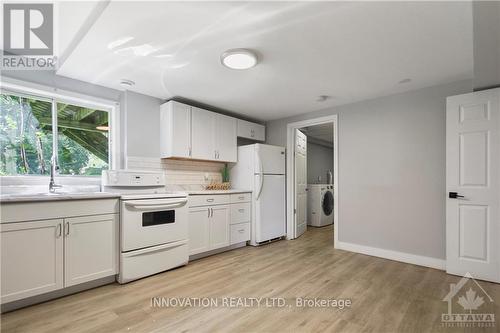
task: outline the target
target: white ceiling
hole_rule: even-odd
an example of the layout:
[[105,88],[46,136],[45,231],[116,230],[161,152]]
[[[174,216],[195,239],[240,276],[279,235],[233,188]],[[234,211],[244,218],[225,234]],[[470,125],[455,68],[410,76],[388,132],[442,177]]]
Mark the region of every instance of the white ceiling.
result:
[[323,143],[329,145],[333,145],[333,123],[328,123],[301,128],[301,131],[307,136],[308,140],[313,139],[312,141],[314,143],[315,139],[320,141],[317,143]]
[[[179,2],[135,2],[117,1],[109,4],[63,64],[57,74],[122,90],[118,80],[125,78],[137,82],[131,90],[164,99],[179,97],[192,100],[260,120],[270,120],[334,106],[463,79],[473,78],[472,17],[471,3],[467,2]],[[260,53],[261,61],[256,67],[246,71],[229,70],[220,64],[220,54],[229,48],[250,48]],[[319,95],[333,96],[322,102],[317,101]],[[411,82],[402,84],[397,82],[410,77]]]

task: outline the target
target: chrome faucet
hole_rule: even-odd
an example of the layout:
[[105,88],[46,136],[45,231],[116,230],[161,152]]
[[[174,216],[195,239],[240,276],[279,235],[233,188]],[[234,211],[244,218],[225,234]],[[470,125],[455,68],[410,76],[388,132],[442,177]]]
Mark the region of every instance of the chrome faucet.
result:
[[49,190],[50,193],[55,193],[55,190],[58,188],[62,188],[63,186],[59,184],[56,184],[54,177],[59,167],[57,165],[56,158],[54,154],[51,159],[50,175]]

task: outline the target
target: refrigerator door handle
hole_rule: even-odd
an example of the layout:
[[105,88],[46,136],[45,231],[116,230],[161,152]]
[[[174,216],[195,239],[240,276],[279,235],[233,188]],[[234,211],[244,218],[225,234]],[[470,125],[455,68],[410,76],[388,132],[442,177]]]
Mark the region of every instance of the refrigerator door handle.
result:
[[262,192],[264,179],[264,175],[262,173],[258,176],[260,176],[260,184],[259,189],[257,193],[256,200],[258,200]]
[[256,200],[258,200],[261,194],[263,187],[264,178],[263,165],[262,160],[260,156],[260,154],[257,150],[257,156],[256,154],[259,164],[259,170],[260,184],[259,189],[256,196]]

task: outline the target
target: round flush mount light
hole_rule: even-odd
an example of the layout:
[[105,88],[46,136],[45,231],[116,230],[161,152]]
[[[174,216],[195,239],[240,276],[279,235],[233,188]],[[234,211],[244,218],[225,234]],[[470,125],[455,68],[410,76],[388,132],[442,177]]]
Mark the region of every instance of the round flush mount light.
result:
[[328,95],[319,95],[316,100],[318,102],[324,102],[332,98],[332,96]]
[[127,79],[121,79],[120,81],[120,85],[124,87],[131,87],[135,85],[135,82],[131,80]]
[[246,49],[238,48],[240,49],[232,49],[228,50],[221,55],[221,63],[227,68],[240,70],[249,69],[253,67],[257,64],[257,56],[252,50]]

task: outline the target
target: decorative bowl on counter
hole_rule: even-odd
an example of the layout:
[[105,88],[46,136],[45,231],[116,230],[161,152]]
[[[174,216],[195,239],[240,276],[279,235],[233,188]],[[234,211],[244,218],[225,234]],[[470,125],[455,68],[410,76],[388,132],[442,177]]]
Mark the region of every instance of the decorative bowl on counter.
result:
[[231,183],[229,182],[224,182],[222,183],[212,183],[206,186],[205,189],[208,190],[230,190],[231,188]]

